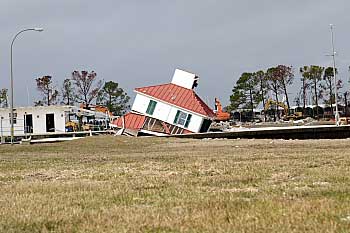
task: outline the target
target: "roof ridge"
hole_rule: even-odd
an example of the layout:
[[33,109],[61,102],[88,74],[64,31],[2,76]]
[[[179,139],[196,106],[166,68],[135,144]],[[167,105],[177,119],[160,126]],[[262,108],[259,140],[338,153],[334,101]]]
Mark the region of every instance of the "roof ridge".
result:
[[162,84],[147,86],[134,88],[136,89],[134,90],[144,88],[149,88],[161,86],[172,85],[177,86],[177,87],[192,91],[192,92],[196,92],[192,89],[190,89],[173,83],[164,83],[166,84]]

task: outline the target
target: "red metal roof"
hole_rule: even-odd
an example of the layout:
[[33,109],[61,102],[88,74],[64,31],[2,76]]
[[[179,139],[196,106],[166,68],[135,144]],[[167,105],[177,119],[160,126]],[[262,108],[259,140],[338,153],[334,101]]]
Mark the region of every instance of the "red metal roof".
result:
[[152,97],[159,100],[169,103],[190,111],[206,116],[210,117],[214,117],[215,115],[212,109],[206,105],[196,93],[192,89],[188,89],[171,83],[167,84],[152,86],[137,88],[136,87],[135,91]]
[[193,132],[186,129],[184,129],[182,133],[183,134],[188,134],[193,133]]
[[[146,118],[146,116],[137,114],[135,113],[128,113],[123,116],[124,118],[124,127],[128,129],[140,130],[142,128]],[[113,121],[113,124],[118,126],[119,127],[123,127],[123,122],[122,117],[119,117],[119,118]]]

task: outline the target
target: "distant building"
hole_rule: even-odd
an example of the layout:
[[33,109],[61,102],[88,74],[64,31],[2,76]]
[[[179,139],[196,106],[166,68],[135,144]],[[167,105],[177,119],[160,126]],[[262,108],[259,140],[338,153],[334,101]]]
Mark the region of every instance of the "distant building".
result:
[[[91,121],[97,121],[101,124],[107,125],[105,121],[109,121],[109,116],[105,113],[92,111],[83,109],[73,106],[53,106],[22,107],[14,108],[14,136],[22,136],[26,134],[40,134],[65,132],[67,131],[66,124],[69,122],[74,122],[79,125],[79,121],[83,124],[94,123]],[[10,136],[11,128],[11,113],[10,108],[0,108],[0,137]]]
[[171,83],[159,85],[143,87],[135,89],[136,95],[131,112],[113,122],[117,127],[138,131],[142,133],[150,133],[154,132],[168,134],[181,134],[188,133],[207,132],[215,115],[212,109],[195,93],[194,88],[197,86],[199,78],[194,74],[182,70],[176,69]]

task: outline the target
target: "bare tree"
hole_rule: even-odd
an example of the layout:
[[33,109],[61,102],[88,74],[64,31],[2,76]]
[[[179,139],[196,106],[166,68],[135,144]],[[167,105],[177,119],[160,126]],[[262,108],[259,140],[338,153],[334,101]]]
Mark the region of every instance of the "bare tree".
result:
[[73,73],[72,71],[72,76],[73,84],[75,85],[77,94],[76,96],[78,100],[82,101],[85,107],[85,108],[89,108],[89,105],[98,95],[103,83],[101,80],[97,82],[96,78],[97,74],[93,71],[92,70],[89,74],[87,71],[74,71]]
[[0,107],[5,108],[9,107],[8,106],[8,89],[4,88],[0,90]]
[[[276,67],[272,67],[266,70],[266,77],[268,81],[269,89],[270,90],[272,91],[275,96],[275,100],[278,104],[279,100],[278,98],[280,93],[281,87],[281,83],[279,82],[279,78],[278,71]],[[274,121],[276,121],[276,113],[279,118],[278,114],[278,107],[276,104],[274,114]]]
[[71,79],[68,78],[63,81],[62,91],[62,103],[66,105],[70,105],[74,104],[75,100],[75,96],[74,91],[73,84]]
[[43,99],[37,102],[45,105],[45,104],[49,106],[53,104],[56,104],[56,100],[58,96],[59,93],[58,92],[54,86],[52,82],[52,77],[50,76],[43,76],[43,77],[35,79],[36,81],[37,88],[41,93],[43,95]]
[[291,66],[279,65],[276,68],[276,73],[278,80],[280,83],[280,87],[282,92],[285,96],[288,109],[290,109],[289,97],[288,94],[287,87],[293,83],[294,75]]

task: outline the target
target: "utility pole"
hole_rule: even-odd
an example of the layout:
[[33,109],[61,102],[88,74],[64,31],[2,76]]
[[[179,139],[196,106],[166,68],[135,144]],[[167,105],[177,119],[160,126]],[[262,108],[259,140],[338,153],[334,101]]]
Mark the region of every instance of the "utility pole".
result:
[[338,105],[337,94],[338,96],[337,90],[337,86],[336,69],[335,57],[336,53],[334,47],[334,43],[333,28],[333,24],[330,24],[331,36],[332,49],[332,53],[331,55],[333,59],[333,71],[334,77],[335,99],[335,117],[336,125],[339,126],[339,118]]

